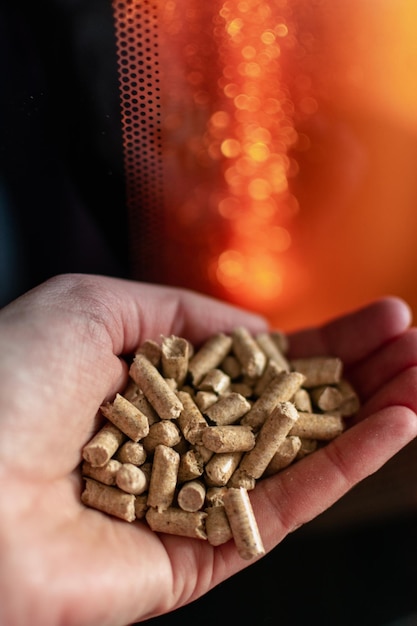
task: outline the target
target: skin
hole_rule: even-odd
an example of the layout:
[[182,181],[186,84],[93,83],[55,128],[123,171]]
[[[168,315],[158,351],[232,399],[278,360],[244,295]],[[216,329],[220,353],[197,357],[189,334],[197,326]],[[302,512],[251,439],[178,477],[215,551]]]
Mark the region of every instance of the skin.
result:
[[[9,626],[28,624],[39,626],[122,626],[167,612],[191,602],[251,563],[239,558],[232,541],[215,549],[203,541],[155,534],[142,522],[126,523],[81,505],[79,468],[81,450],[96,428],[98,406],[124,387],[128,376],[125,358],[145,339],[176,333],[197,344],[218,330],[229,331],[237,325],[246,325],[253,333],[267,328],[262,318],[192,292],[96,276],[64,275],[44,283],[0,311],[0,476],[2,488],[0,502],[0,622]],[[417,329],[411,328],[408,305],[395,298],[385,298],[318,328],[308,329],[290,336],[291,356],[331,354],[340,356],[363,402],[360,414],[341,437],[278,475],[260,482],[250,495],[267,552],[281,542],[288,533],[317,516],[358,482],[379,468],[417,435]]]

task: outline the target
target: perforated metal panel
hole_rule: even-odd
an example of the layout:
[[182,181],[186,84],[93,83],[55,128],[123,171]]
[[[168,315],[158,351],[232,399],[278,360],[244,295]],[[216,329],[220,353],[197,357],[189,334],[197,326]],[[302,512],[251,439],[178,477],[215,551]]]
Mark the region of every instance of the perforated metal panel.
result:
[[161,132],[160,73],[159,63],[158,20],[156,3],[149,0],[117,0],[113,2],[115,21],[120,87],[120,93],[124,146],[124,160],[127,196],[129,212],[132,259],[134,275],[141,280],[158,281],[163,279],[163,258],[162,254],[163,230],[163,178]]

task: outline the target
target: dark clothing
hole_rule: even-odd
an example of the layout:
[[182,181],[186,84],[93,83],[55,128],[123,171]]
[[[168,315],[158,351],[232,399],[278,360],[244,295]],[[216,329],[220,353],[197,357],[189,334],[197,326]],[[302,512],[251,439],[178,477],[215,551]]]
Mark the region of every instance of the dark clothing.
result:
[[41,4],[25,0],[19,3],[3,2],[0,11],[1,96],[0,101],[0,214],[1,280],[0,305],[50,276],[62,272],[90,272],[129,277],[129,251],[127,245],[127,219],[124,189],[122,147],[116,56],[111,3],[100,0],[85,2],[73,0],[43,0]]

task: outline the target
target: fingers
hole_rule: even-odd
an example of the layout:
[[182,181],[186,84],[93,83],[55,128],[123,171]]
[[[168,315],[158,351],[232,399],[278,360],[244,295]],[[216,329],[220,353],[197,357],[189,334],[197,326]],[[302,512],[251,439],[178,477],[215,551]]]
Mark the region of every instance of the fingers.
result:
[[362,420],[367,417],[386,408],[403,407],[414,413],[415,418],[417,421],[417,364],[406,369],[393,378],[379,389],[363,406],[358,415],[358,419]]
[[290,335],[290,351],[291,357],[324,354],[331,354],[340,357],[347,366],[366,357],[372,352],[407,329],[411,321],[410,311],[406,303],[399,299],[392,297],[388,297],[377,301],[363,308],[329,322],[318,329],[309,329]]
[[111,338],[115,355],[131,352],[145,339],[159,339],[161,334],[170,334],[185,335],[192,343],[199,343],[213,333],[221,330],[226,332],[238,325],[246,325],[251,331],[267,329],[267,323],[263,318],[212,298],[183,289],[147,284],[107,277],[86,275],[64,275],[52,279],[40,287],[36,297],[42,297],[44,302],[49,300],[52,306],[57,305],[83,315],[104,328]]
[[388,384],[399,374],[405,370],[417,365],[417,328],[411,328],[399,336],[389,342],[350,369],[348,374],[350,380],[363,400],[365,400],[378,391],[383,385]]
[[272,478],[259,482],[252,495],[255,510],[260,512],[259,525],[266,547],[270,549],[285,537],[288,533],[317,516],[333,504],[357,483],[376,471],[386,462],[417,435],[417,420],[415,414],[406,407],[391,406],[380,410],[373,417],[358,424],[320,450]]

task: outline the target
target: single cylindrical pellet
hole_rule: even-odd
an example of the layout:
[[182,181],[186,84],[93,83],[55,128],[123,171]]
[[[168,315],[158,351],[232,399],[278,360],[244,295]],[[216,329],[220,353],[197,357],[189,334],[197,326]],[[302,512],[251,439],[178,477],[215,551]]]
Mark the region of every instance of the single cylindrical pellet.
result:
[[116,485],[116,475],[121,466],[121,462],[115,459],[110,459],[104,466],[98,467],[92,465],[86,461],[83,462],[82,467],[82,475],[86,477],[92,478],[97,481],[107,485]]
[[227,542],[233,538],[231,527],[223,505],[216,506],[211,506],[206,508],[205,511],[207,515],[205,522],[206,533],[209,543],[214,546],[218,546]]
[[268,361],[262,376],[257,379],[256,383],[253,389],[253,394],[257,397],[261,396],[273,378],[276,378],[281,372],[286,371],[281,368],[273,361]]
[[277,366],[280,371],[290,371],[290,365],[288,361],[284,355],[278,347],[277,343],[273,339],[269,332],[264,332],[256,335],[256,339],[257,343],[263,351],[268,358],[270,362],[274,362]]
[[232,345],[232,337],[223,333],[219,333],[212,336],[198,349],[190,360],[189,365],[189,371],[194,385],[198,385],[201,381],[204,375],[211,369],[218,367],[223,360],[228,354]]
[[224,505],[238,553],[243,559],[247,560],[262,556],[265,552],[264,548],[248,493],[244,488],[230,488],[224,495]]
[[147,358],[140,354],[136,354],[130,368],[130,375],[143,391],[146,397],[158,414],[161,419],[174,419],[178,418],[183,407],[179,399],[175,393],[170,387],[167,382]]
[[178,418],[178,424],[186,440],[193,444],[202,444],[202,434],[208,425],[206,420],[194,400],[187,392],[179,391],[178,396],[183,406],[183,408]]
[[191,480],[195,479],[199,477],[203,474],[204,468],[204,463],[202,458],[198,451],[193,449],[188,450],[180,456],[180,461],[177,480],[179,484]]
[[159,417],[154,409],[145,396],[141,389],[139,389],[134,381],[131,381],[136,390],[126,394],[126,391],[123,395],[137,408],[147,417],[149,425],[159,421]]
[[226,425],[235,423],[251,409],[251,405],[249,401],[239,393],[232,392],[224,396],[221,396],[218,400],[205,411],[205,415],[213,422],[218,425]]
[[207,463],[205,467],[205,474],[206,484],[209,486],[225,486],[239,463],[243,453],[239,452],[232,452],[230,453],[215,453]]
[[142,343],[137,352],[137,354],[140,354],[144,356],[157,368],[159,367],[161,360],[161,351],[162,353],[161,345],[157,342],[151,339],[147,339]]
[[164,445],[158,445],[155,450],[149,486],[147,505],[162,511],[171,506],[174,498],[178,472],[180,456],[176,451],[171,448]]
[[114,454],[121,444],[125,441],[126,437],[122,431],[110,422],[106,422],[102,428],[97,432],[83,448],[82,452],[83,458],[93,466],[98,467],[106,465],[110,459]]
[[116,485],[125,492],[137,495],[141,494],[148,488],[148,480],[146,474],[138,467],[130,463],[123,463],[116,475]]
[[199,390],[206,391],[211,391],[217,394],[221,394],[226,392],[230,386],[230,377],[218,368],[214,368],[207,372],[198,386]]
[[218,401],[218,396],[215,392],[203,391],[199,390],[195,395],[195,402],[198,407],[202,413],[205,413],[206,409]]
[[180,443],[181,439],[181,434],[179,428],[173,421],[167,420],[162,420],[152,425],[149,430],[149,434],[142,441],[145,450],[148,455],[151,455],[159,444],[162,444],[169,447],[173,447]]
[[328,385],[316,387],[310,390],[310,395],[313,402],[321,411],[331,411],[337,409],[343,401],[343,397],[339,390],[336,386]]
[[312,403],[309,392],[303,388],[299,388],[295,393],[293,399],[294,404],[298,411],[312,412]]
[[202,482],[197,480],[185,482],[179,490],[177,497],[177,501],[180,508],[186,511],[198,511],[203,507],[205,500],[206,488]]
[[220,368],[230,377],[231,381],[240,377],[242,373],[242,368],[240,363],[235,356],[230,354],[231,355],[226,356],[222,362]]
[[251,450],[255,444],[255,436],[249,426],[230,425],[224,426],[214,426],[206,428],[202,436],[203,445],[210,450],[216,453],[241,451],[244,452]]
[[138,442],[130,441],[126,441],[117,451],[115,456],[117,460],[123,463],[131,463],[138,466],[143,464],[146,461],[147,455],[146,451],[142,443]]
[[233,347],[233,351],[241,365],[243,373],[247,374],[251,378],[262,376],[267,361],[265,353],[261,349],[252,335],[245,327],[237,327],[232,331]]
[[332,357],[324,356],[322,357],[314,357],[294,359],[291,361],[291,365],[294,370],[301,373],[305,376],[304,387],[309,388],[325,385],[337,384],[341,380],[343,368],[342,360],[337,357]]
[[276,473],[291,464],[296,457],[301,447],[301,439],[296,436],[287,436],[278,448],[265,470],[263,474],[264,477],[270,476]]
[[234,488],[242,487],[249,491],[254,489],[256,485],[256,479],[248,474],[243,468],[237,467],[227,483],[227,487],[229,488],[233,487]]
[[102,413],[106,417],[133,441],[138,441],[147,435],[149,431],[149,423],[147,417],[135,406],[120,394],[116,394],[114,401],[106,403],[100,407]]
[[105,485],[87,477],[85,480],[85,487],[81,495],[81,500],[85,505],[96,509],[129,522],[135,521],[135,496],[124,492],[116,487]]
[[262,425],[275,406],[280,402],[286,402],[291,400],[298,389],[302,386],[304,379],[304,375],[297,372],[283,372],[276,377],[273,378],[264,391],[261,396],[257,399],[248,413],[242,418],[241,423],[251,426],[254,430],[258,430]]
[[344,417],[348,417],[355,414],[359,410],[360,406],[360,402],[359,397],[355,390],[352,386],[346,379],[342,379],[337,386],[342,396],[342,401],[338,409],[339,413]]
[[163,338],[161,348],[161,363],[163,376],[168,379],[174,379],[179,387],[184,383],[187,375],[189,359],[189,343],[186,339],[174,336],[172,336]]
[[246,471],[248,475],[258,480],[262,475],[278,448],[299,418],[298,412],[291,402],[279,402],[271,413],[266,419],[257,437],[255,446],[251,451],[246,452],[240,464],[240,468]]
[[311,413],[300,413],[298,420],[291,429],[290,434],[309,439],[315,439],[324,441],[333,439],[338,436],[343,432],[345,427],[343,419],[341,416],[337,416]]
[[153,531],[158,532],[206,540],[207,538],[204,521],[206,517],[206,513],[202,511],[192,512],[185,511],[179,508],[171,507],[163,511],[159,511],[150,507],[146,514],[146,520]]

